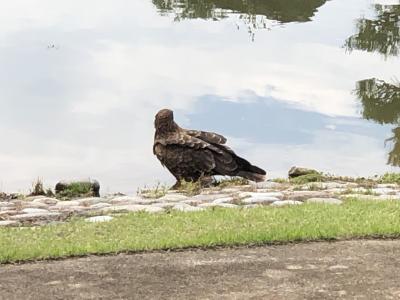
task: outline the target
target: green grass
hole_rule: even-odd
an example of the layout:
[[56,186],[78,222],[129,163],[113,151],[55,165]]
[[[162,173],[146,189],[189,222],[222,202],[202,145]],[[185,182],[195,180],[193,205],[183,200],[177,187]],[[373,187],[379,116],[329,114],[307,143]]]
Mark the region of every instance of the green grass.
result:
[[134,213],[120,216],[107,223],[88,223],[79,218],[69,223],[28,228],[0,228],[0,263],[81,255],[168,249],[192,247],[203,247],[224,246],[332,239],[343,239],[373,236],[386,237],[400,237],[400,201],[387,201],[383,202],[350,200],[341,205],[307,204],[280,208],[264,207],[249,209],[212,209],[193,213],[175,212],[160,214]]

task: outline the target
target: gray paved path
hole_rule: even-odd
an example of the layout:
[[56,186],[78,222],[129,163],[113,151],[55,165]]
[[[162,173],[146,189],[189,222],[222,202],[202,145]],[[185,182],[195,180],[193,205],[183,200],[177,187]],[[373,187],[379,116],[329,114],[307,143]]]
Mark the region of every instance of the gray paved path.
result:
[[0,265],[0,299],[250,299],[400,299],[400,241],[347,241],[332,243],[316,243],[231,249],[209,250],[95,257],[40,262],[17,265]]

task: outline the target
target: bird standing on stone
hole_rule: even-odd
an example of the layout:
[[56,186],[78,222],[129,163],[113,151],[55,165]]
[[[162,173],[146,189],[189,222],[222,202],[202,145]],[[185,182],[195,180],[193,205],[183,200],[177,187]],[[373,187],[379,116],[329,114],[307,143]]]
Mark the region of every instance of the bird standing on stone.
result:
[[155,115],[155,135],[154,139],[153,152],[164,166],[173,174],[177,181],[173,188],[178,188],[182,179],[188,182],[195,182],[204,177],[209,177],[216,175],[239,176],[257,182],[264,181],[266,172],[260,168],[250,164],[248,161],[238,156],[226,144],[226,138],[221,135],[210,132],[183,129],[174,122],[173,111],[166,109],[162,109]]

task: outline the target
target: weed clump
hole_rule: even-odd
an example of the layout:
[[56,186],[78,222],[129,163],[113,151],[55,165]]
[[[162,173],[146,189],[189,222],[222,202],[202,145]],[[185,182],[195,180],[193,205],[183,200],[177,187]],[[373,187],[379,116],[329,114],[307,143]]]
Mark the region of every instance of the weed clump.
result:
[[178,191],[183,193],[189,196],[192,196],[200,194],[202,187],[202,185],[201,180],[195,181],[197,182],[181,180],[178,189]]
[[61,190],[56,193],[57,198],[64,200],[69,199],[83,197],[88,197],[95,196],[95,192],[93,190],[93,185],[89,182],[72,182],[67,185]]
[[144,188],[140,189],[138,189],[137,194],[140,195],[145,198],[151,199],[155,199],[160,198],[166,195],[169,188],[165,185],[160,183],[161,182],[157,182],[156,186],[152,188],[148,188],[145,186]]
[[32,184],[32,189],[30,195],[31,196],[42,196],[46,195],[46,193],[44,189],[42,180],[39,178],[37,178]]
[[388,183],[386,184],[394,183],[399,184],[400,182],[400,173],[385,173],[385,174],[381,176],[378,180],[380,183]]

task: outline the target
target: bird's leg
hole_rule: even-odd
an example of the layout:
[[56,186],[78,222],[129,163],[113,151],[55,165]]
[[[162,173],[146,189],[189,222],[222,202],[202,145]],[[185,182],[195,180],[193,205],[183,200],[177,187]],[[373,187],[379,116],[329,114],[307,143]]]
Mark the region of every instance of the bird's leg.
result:
[[201,187],[211,187],[213,182],[213,178],[210,176],[206,176],[202,175],[199,179]]

